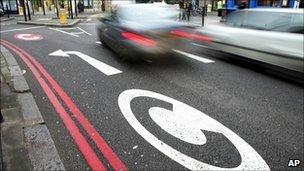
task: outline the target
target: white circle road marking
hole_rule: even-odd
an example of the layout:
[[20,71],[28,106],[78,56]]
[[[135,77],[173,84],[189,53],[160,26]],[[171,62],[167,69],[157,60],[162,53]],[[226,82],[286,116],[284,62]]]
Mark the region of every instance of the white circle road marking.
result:
[[[207,115],[188,105],[166,96],[150,91],[138,89],[129,89],[131,90],[126,90],[121,93],[118,98],[118,103],[122,113],[131,126],[148,142],[160,151],[176,162],[191,170],[270,170],[270,168],[260,155],[247,143],[235,133],[217,121]],[[153,107],[149,109],[149,114],[153,121],[159,125],[164,130],[171,134],[171,135],[191,144],[204,145],[207,140],[204,134],[201,130],[205,130],[223,134],[237,149],[241,157],[241,164],[234,168],[223,168],[204,163],[178,151],[160,140],[146,129],[137,119],[133,113],[130,104],[132,99],[137,97],[149,97],[165,101],[171,103],[173,106],[173,111],[169,111],[166,109],[158,107]]]
[[29,41],[35,41],[42,40],[43,38],[41,35],[37,34],[30,34],[24,33],[26,34],[16,34],[13,36],[17,39]]

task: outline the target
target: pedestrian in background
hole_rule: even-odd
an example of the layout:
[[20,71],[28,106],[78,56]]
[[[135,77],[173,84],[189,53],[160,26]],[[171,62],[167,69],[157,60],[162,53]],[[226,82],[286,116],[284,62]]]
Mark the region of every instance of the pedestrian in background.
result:
[[222,16],[222,8],[223,4],[221,0],[220,0],[217,2],[217,6],[218,16]]
[[187,20],[189,21],[190,20],[190,16],[192,8],[192,4],[190,1],[187,6]]
[[187,9],[188,5],[186,1],[184,1],[183,8],[183,20],[186,20],[187,18]]
[[247,8],[247,2],[246,1],[242,1],[240,5],[239,4],[239,9],[243,9]]
[[63,1],[60,5],[60,8],[63,9],[64,9],[64,5]]
[[183,16],[183,9],[184,5],[183,0],[180,0],[179,3],[179,20],[182,20]]
[[182,9],[182,20],[186,20],[186,17],[187,13],[186,15],[187,4],[184,0],[183,2]]
[[83,1],[79,1],[77,5],[78,9],[78,11],[79,13],[84,12],[84,6]]

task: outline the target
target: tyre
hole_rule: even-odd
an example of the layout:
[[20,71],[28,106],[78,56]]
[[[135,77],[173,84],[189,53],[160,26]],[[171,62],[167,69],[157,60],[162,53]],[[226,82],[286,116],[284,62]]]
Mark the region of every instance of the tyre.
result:
[[97,34],[99,35],[98,38],[99,36],[99,41],[100,41],[102,46],[107,47],[109,47],[106,43],[102,35],[102,33]]

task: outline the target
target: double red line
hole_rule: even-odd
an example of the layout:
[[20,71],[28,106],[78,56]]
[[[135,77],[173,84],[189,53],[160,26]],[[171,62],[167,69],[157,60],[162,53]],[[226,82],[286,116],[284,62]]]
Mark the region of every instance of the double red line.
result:
[[66,127],[71,136],[86,160],[88,164],[92,170],[106,170],[106,168],[92,148],[71,117],[60,102],[59,98],[63,101],[68,110],[76,119],[92,140],[103,155],[113,168],[115,170],[127,170],[127,167],[125,165],[106,142],[84,115],[78,108],[71,99],[60,86],[39,62],[34,59],[30,54],[11,43],[7,41],[0,39],[1,44],[8,48],[19,56],[25,63],[31,71],[41,86],[43,90],[47,96],[49,100],[59,115]]

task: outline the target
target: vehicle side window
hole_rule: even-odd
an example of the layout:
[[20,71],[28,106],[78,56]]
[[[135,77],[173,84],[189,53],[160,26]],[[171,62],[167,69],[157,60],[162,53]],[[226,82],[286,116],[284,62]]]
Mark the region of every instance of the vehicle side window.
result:
[[241,12],[236,12],[229,16],[227,20],[227,24],[234,27],[238,27],[259,30],[276,31],[280,32],[299,33],[303,34],[304,30],[304,21],[303,14],[299,13],[278,12],[264,11],[247,11],[247,13],[243,12],[239,11]]
[[270,15],[274,16],[273,19],[274,20],[270,20],[267,26],[267,30],[274,31],[287,32],[288,30],[291,26],[291,20],[292,14],[290,13],[270,13]]
[[280,13],[282,14],[277,14],[278,18],[277,16],[278,19],[271,22],[268,27],[269,27],[268,30],[275,31],[283,32],[298,33],[303,33],[304,22],[303,19],[303,14],[299,13]]
[[293,33],[297,33],[304,34],[304,15],[300,13],[301,14],[297,13],[296,14],[292,14],[291,18],[291,22],[290,27],[287,31]]
[[113,14],[110,14],[106,16],[101,17],[99,20],[101,21],[112,22],[118,22],[118,20],[116,14],[112,13]]
[[243,23],[243,18],[245,17],[246,13],[246,11],[236,11],[228,15],[227,19],[226,24],[233,27],[242,27]]
[[100,21],[107,20],[111,20],[111,14],[107,14],[99,18]]
[[118,18],[116,13],[112,13],[112,15],[110,17],[112,22],[118,22]]
[[248,13],[245,19],[244,20],[243,27],[245,28],[261,30],[267,30],[268,25],[273,19],[274,21],[276,17],[274,16],[267,16],[268,14],[267,12],[257,11],[248,11]]

